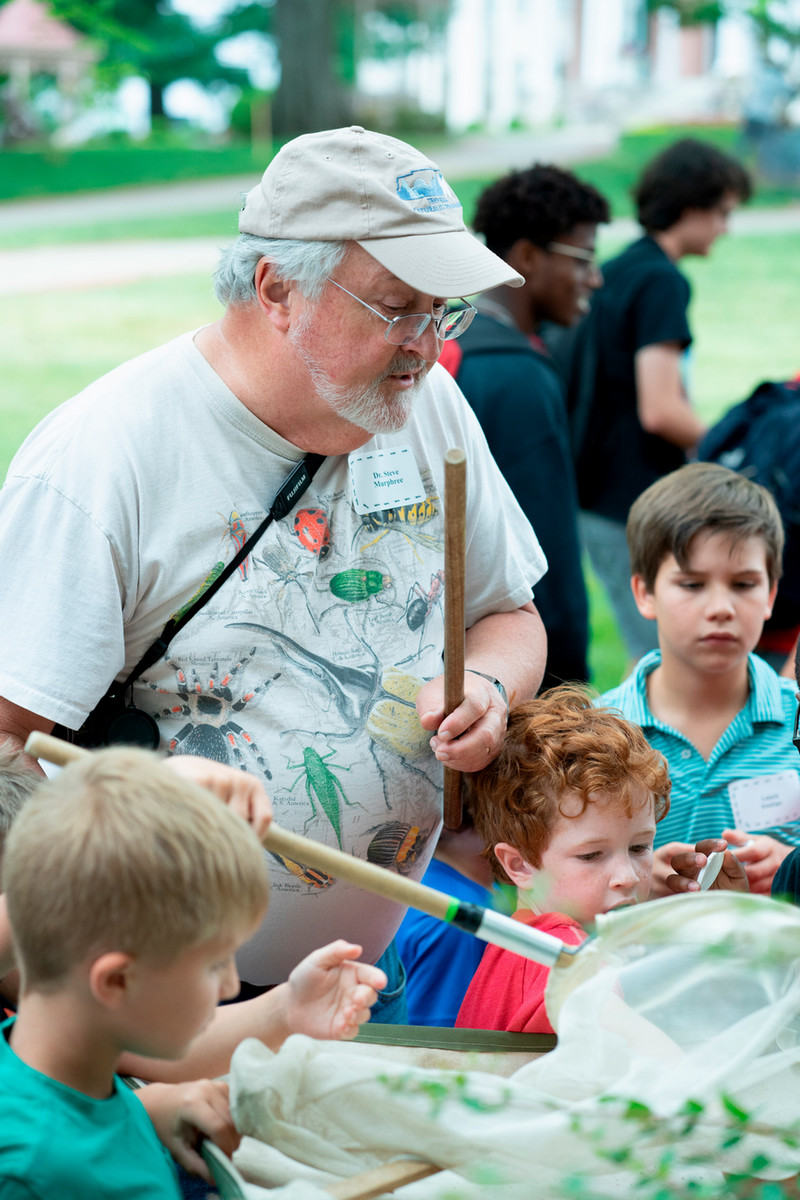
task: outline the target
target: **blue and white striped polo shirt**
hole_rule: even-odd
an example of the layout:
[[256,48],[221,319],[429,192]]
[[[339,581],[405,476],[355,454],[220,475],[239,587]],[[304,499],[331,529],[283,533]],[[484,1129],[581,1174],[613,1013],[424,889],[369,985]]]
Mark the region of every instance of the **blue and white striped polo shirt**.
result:
[[[647,704],[646,678],[661,662],[660,650],[643,656],[630,678],[601,697],[599,703],[616,709],[642,728],[650,744],[666,757],[672,782],[670,812],[657,826],[655,847],[674,841],[693,844],[701,838],[720,836],[723,829],[737,827],[728,788],[737,782],[786,771],[799,772],[800,759],[791,739],[795,708],[795,683],[779,676],[760,657],[750,654],[748,661],[750,692],[747,702],[721,736],[707,761],[686,736],[654,717]],[[784,825],[752,828],[747,831],[768,833],[787,844],[800,846],[800,820]]]

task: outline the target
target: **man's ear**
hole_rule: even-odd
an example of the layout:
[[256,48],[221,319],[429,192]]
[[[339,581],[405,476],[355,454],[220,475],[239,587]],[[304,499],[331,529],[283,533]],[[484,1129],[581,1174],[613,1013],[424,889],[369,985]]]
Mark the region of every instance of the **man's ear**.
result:
[[122,952],[112,951],[99,956],[91,965],[89,972],[89,985],[92,996],[99,1004],[109,1009],[119,1009],[130,993],[135,962],[133,956]]
[[530,889],[537,873],[535,868],[531,866],[519,851],[507,843],[499,843],[494,846],[494,853],[509,879],[519,888]]
[[654,593],[650,591],[641,575],[633,575],[631,579],[631,587],[635,602],[640,613],[644,617],[652,620],[656,620],[655,604]]
[[254,283],[258,302],[263,312],[278,330],[285,333],[289,329],[290,317],[290,294],[292,290],[290,283],[277,278],[274,266],[268,259],[262,258],[257,264],[254,275]]

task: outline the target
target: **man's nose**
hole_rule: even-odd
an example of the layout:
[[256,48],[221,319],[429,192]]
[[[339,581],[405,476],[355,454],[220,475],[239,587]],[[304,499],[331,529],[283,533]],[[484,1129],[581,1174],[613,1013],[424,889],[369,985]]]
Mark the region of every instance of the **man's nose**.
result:
[[427,362],[433,363],[437,360],[441,352],[443,341],[437,334],[435,323],[432,319],[421,334],[412,342],[403,343],[403,349],[412,350]]

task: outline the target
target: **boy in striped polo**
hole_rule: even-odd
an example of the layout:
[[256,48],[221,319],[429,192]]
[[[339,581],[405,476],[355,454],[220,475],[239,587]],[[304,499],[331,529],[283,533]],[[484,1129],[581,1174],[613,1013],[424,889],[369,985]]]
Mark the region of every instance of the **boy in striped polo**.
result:
[[641,614],[657,623],[659,650],[644,655],[629,678],[601,699],[641,726],[651,744],[667,758],[672,784],[671,808],[657,832],[651,896],[664,896],[672,856],[709,837],[724,837],[738,852],[752,891],[768,894],[775,872],[794,846],[800,845],[800,774],[791,735],[795,687],[752,653],[772,608],[781,571],[784,534],[778,509],[768,490],[717,464],[695,462],[662,478],[645,491],[631,507],[627,525],[634,599]]

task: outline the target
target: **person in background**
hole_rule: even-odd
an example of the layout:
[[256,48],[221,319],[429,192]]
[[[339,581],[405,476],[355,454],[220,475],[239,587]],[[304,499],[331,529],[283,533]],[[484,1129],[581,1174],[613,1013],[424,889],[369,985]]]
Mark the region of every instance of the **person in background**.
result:
[[686,138],[669,146],[646,166],[632,193],[643,235],[603,267],[604,282],[593,303],[592,334],[595,362],[589,410],[581,415],[581,443],[575,448],[582,535],[594,570],[605,587],[632,662],[655,647],[655,628],[642,619],[631,596],[625,525],[631,504],[654,481],[682,465],[705,431],[705,424],[690,405],[687,377],[687,351],[693,340],[687,313],[691,294],[689,282],[676,265],[687,256],[708,256],[717,238],[726,232],[731,211],[751,195],[751,181],[745,169],[734,159],[706,142]]
[[479,420],[494,457],[539,538],[549,564],[549,572],[536,589],[537,605],[549,639],[544,685],[587,678],[588,608],[581,562],[577,520],[577,494],[566,409],[564,380],[539,333],[545,321],[564,328],[573,325],[587,311],[591,292],[602,283],[594,252],[598,224],[609,220],[609,205],[596,189],[556,166],[538,164],[502,177],[489,186],[478,199],[474,225],[490,249],[506,261],[525,280],[521,288],[502,285],[483,292],[475,302],[479,314],[459,341],[445,344],[439,361],[453,374]]
[[657,630],[659,649],[644,655],[629,678],[600,699],[636,723],[669,763],[673,794],[669,813],[658,829],[653,895],[664,895],[673,854],[689,851],[699,838],[723,838],[733,845],[745,867],[751,892],[769,893],[775,871],[794,846],[800,845],[800,777],[790,735],[795,707],[793,682],[778,676],[754,651],[774,599],[782,565],[783,527],[775,501],[767,489],[716,463],[691,463],[652,484],[634,503],[627,523],[634,596],[640,612]]

